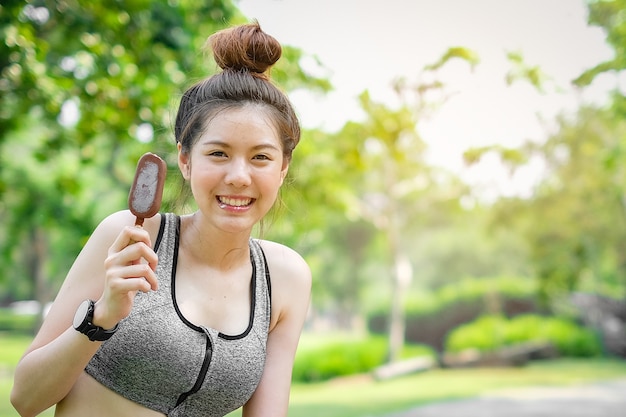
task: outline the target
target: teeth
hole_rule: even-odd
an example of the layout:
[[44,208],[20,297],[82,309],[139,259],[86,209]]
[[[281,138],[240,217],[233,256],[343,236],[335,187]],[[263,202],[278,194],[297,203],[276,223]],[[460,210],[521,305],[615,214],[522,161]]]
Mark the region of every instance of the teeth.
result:
[[219,201],[224,204],[231,206],[239,207],[246,206],[250,204],[252,200],[248,198],[249,199],[238,199],[226,197],[219,197]]

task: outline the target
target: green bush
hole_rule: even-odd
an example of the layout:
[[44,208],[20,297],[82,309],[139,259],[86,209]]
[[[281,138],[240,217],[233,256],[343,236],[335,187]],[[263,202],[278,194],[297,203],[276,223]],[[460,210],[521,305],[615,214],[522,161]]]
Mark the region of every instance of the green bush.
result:
[[[497,277],[461,280],[453,285],[446,285],[433,292],[409,293],[405,310],[406,324],[406,340],[413,343],[426,344],[439,351],[443,351],[446,334],[458,326],[469,322],[485,314],[503,314],[509,317],[537,312],[539,308],[536,302],[536,282],[532,279],[525,277]],[[383,334],[388,327],[388,312],[379,307],[373,314],[368,317],[368,326],[371,333]]]
[[[372,336],[358,339],[350,338],[340,338],[307,348],[306,346],[298,350],[295,360],[292,378],[294,382],[313,382],[327,380],[335,377],[344,376],[368,372],[385,363],[388,347],[386,338],[379,336]],[[400,356],[404,358],[418,356],[433,355],[432,350],[423,346],[413,345],[407,345]]]
[[[537,289],[536,280],[526,277],[501,276],[501,277],[467,278],[454,283],[443,286],[433,291],[415,290],[408,292],[405,305],[405,314],[413,316],[431,316],[460,303],[473,303],[478,302],[483,303],[483,308],[497,308],[500,301],[507,299],[516,299],[523,300],[536,297]],[[369,313],[373,316],[384,315],[389,311],[389,304],[380,304]]]
[[460,326],[449,333],[446,342],[446,351],[454,353],[467,349],[477,349],[481,351],[492,351],[502,347],[525,342],[549,342],[553,344],[561,356],[572,357],[590,357],[602,355],[601,344],[596,334],[592,331],[564,318],[540,316],[533,314],[527,314],[508,319],[504,316],[496,315],[483,316],[470,323]]
[[16,314],[7,308],[0,308],[0,331],[8,331],[29,334],[33,333],[34,329],[37,324],[37,316],[24,314]]

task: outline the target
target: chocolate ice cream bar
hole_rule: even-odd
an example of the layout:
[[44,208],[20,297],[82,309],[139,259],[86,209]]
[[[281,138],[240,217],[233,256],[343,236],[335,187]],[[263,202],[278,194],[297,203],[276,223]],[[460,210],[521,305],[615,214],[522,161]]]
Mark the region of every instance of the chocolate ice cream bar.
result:
[[138,162],[134,180],[128,198],[128,205],[130,210],[136,217],[135,226],[142,226],[145,218],[150,218],[159,212],[161,204],[164,184],[166,175],[167,167],[166,163],[158,156],[152,153],[146,153],[140,158]]

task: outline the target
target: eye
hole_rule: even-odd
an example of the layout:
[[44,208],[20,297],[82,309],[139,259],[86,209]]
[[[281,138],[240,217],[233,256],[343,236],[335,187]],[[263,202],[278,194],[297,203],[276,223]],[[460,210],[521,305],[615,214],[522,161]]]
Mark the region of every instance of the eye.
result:
[[212,151],[207,153],[208,156],[216,157],[221,158],[226,157],[226,153],[224,151],[216,150],[217,151]]
[[265,154],[258,154],[253,157],[253,159],[258,160],[271,160],[270,156]]

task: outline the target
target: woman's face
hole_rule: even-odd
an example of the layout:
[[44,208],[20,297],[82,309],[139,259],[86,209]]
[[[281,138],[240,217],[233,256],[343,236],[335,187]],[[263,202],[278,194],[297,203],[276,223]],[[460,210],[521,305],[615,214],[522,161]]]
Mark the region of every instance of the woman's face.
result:
[[270,209],[276,200],[279,189],[287,173],[288,163],[284,160],[281,141],[267,114],[261,106],[247,105],[241,108],[229,109],[221,112],[208,122],[204,132],[196,142],[189,154],[181,153],[179,144],[179,166],[185,179],[190,181],[191,189],[199,209],[219,230],[236,233],[250,230]]

